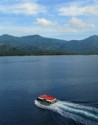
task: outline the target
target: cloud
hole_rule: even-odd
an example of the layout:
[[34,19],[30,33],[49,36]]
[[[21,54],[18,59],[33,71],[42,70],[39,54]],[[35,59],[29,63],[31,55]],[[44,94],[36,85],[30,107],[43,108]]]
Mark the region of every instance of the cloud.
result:
[[84,30],[89,29],[94,29],[95,27],[96,26],[92,23],[85,22],[78,18],[74,17],[73,16],[71,20],[70,21],[70,25],[69,23],[70,27],[77,29],[79,29],[83,30],[84,28]]
[[9,5],[0,5],[0,13],[7,14],[16,14],[31,15],[35,15],[40,13],[44,13],[46,11],[44,6],[41,5],[34,2],[33,3],[27,2],[29,3],[25,2],[27,3],[20,3]]
[[48,20],[44,18],[38,18],[36,19],[37,23],[36,22],[28,25],[29,24],[25,25],[24,24],[22,25],[17,25],[12,21],[8,22],[8,21],[4,23],[4,21],[1,25],[0,23],[0,33],[2,32],[7,34],[9,33],[15,35],[20,35],[18,36],[22,35],[39,34],[45,36],[50,34],[51,36],[56,35],[67,33],[68,34],[73,34],[71,33],[76,34],[83,33],[94,32],[98,30],[98,29],[97,25],[93,25],[95,24],[88,22],[90,21],[85,21],[79,18],[73,17],[67,22],[62,24],[55,21]]
[[[8,25],[4,25],[0,24],[0,34],[10,34],[19,36],[26,35],[39,34],[43,36],[50,37],[62,38],[63,39],[66,35],[67,34],[71,37],[68,39],[72,39],[72,35],[75,36],[73,35],[77,35],[78,38],[79,34],[89,34],[91,33],[96,34],[96,33],[98,29],[98,27],[94,27],[96,26],[92,24],[91,26],[91,23],[88,23],[78,18],[74,17],[72,17],[72,19],[65,24],[64,22],[64,24],[60,24],[52,25],[52,24],[48,26],[44,26],[34,23],[31,25],[25,25],[27,26],[21,25],[18,26],[13,24]],[[61,36],[63,35],[63,37],[59,37]]]
[[59,8],[58,9],[59,15],[64,16],[78,16],[83,15],[87,16],[91,15],[98,16],[98,5],[94,5],[84,6],[85,7],[81,6],[77,6],[73,5],[74,6],[71,5],[69,6],[63,6]]
[[[49,33],[50,32],[54,34],[55,33],[80,33],[87,32],[91,30],[95,30],[96,28],[96,26],[92,23],[81,20],[80,18],[73,17],[66,23],[60,24],[56,22],[51,21],[43,18],[37,18],[37,24],[38,22],[37,27],[39,26],[39,29],[43,28],[42,29],[42,31],[46,33],[46,32]],[[38,25],[39,23],[41,25]],[[43,27],[41,27],[42,25]]]
[[42,26],[54,26],[55,24],[55,22],[48,20],[44,18],[37,18],[36,20],[38,24],[40,24]]

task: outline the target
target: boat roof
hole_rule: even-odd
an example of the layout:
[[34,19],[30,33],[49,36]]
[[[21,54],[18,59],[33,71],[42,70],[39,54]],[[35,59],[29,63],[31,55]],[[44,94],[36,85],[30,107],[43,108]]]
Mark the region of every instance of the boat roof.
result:
[[56,100],[56,98],[51,96],[45,95],[40,95],[39,98],[48,99],[46,100],[52,101]]

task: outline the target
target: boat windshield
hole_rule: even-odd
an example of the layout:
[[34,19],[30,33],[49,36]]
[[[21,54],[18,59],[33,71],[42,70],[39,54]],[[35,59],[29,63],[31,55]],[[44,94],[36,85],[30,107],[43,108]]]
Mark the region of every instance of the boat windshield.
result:
[[39,101],[43,101],[43,99],[39,98],[36,99]]
[[38,98],[36,99],[42,103],[48,104],[52,104],[53,103],[45,99]]

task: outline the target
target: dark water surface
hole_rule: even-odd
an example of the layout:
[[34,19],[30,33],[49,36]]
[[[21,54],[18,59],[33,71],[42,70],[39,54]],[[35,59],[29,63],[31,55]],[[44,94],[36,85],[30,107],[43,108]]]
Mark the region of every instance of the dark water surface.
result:
[[[27,56],[21,57],[0,57],[0,125],[82,125],[79,121],[80,119],[76,121],[75,122],[75,117],[82,116],[81,117],[85,118],[85,125],[86,123],[86,119],[92,120],[91,115],[87,116],[87,112],[85,117],[84,114],[84,110],[83,108],[82,114],[81,116],[80,111],[80,109],[75,112],[76,111],[76,107],[72,105],[67,104],[66,101],[68,101],[72,103],[77,103],[81,105],[91,106],[96,108],[96,110],[98,109],[98,56]],[[72,111],[70,111],[74,116],[74,121],[71,117],[67,117],[67,115],[66,114],[64,118],[61,114],[48,110],[43,110],[39,108],[36,107],[34,103],[35,98],[41,94],[46,94],[51,95],[56,97],[60,100],[62,100],[67,107],[69,106],[70,107]],[[97,111],[93,111],[91,112],[94,112],[94,117],[98,116]],[[92,125],[97,125],[97,118],[96,119],[95,124],[89,124]],[[65,114],[69,112],[66,108]]]

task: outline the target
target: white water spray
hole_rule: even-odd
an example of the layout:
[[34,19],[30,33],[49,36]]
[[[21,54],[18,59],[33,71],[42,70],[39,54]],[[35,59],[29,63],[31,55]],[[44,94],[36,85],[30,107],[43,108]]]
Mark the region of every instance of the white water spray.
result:
[[70,102],[61,101],[57,100],[59,101],[54,104],[49,106],[47,106],[43,105],[36,101],[35,102],[35,103],[38,107],[51,110],[56,112],[67,118],[70,118],[77,122],[84,123],[82,124],[89,125],[98,125],[98,109],[93,107],[84,106],[79,104],[75,104]]

